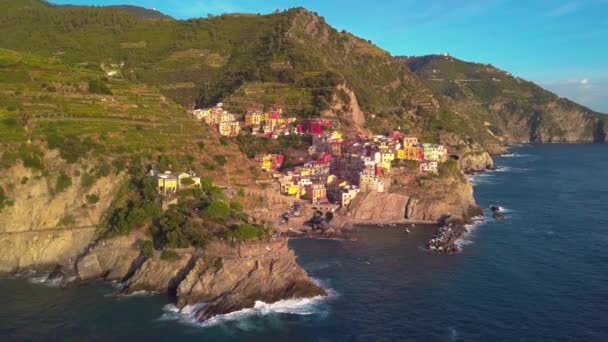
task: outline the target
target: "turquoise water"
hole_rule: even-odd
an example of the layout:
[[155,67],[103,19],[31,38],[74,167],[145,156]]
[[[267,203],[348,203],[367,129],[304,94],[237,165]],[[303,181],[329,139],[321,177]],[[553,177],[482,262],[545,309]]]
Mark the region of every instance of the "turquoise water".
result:
[[33,279],[1,279],[0,286],[3,300],[0,312],[0,335],[3,341],[48,339],[65,341],[100,340],[143,340],[152,341],[195,340],[228,341],[241,339],[251,341],[386,341],[405,340],[452,341],[608,341],[608,145],[541,145],[515,148],[512,155],[496,159],[502,170],[474,176],[477,200],[484,208],[495,203],[505,208],[507,218],[503,221],[486,220],[476,225],[463,243],[461,254],[446,256],[426,252],[422,247],[433,231],[425,227],[413,228],[411,235],[398,228],[362,229],[356,232],[352,241],[314,240],[294,240],[289,243],[298,253],[300,264],[332,293],[329,299],[318,301],[298,301],[259,306],[255,309],[217,320],[204,326],[194,325],[173,312],[166,298],[159,296],[113,297],[111,285],[100,284],[64,290],[36,283]]

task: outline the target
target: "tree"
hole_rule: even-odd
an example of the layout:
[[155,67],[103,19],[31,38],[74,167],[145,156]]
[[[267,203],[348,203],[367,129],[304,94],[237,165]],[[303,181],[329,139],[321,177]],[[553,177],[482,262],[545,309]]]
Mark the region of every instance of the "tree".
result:
[[227,219],[230,215],[231,210],[229,206],[224,202],[220,200],[213,200],[206,209],[205,213],[210,219],[215,220],[220,220]]

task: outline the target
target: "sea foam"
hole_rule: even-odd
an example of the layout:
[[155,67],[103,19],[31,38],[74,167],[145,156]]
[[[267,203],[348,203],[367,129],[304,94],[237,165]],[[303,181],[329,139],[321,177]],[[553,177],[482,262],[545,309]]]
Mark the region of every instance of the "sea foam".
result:
[[[196,321],[195,314],[205,307],[207,303],[201,303],[193,305],[188,305],[181,309],[172,304],[166,305],[163,309],[164,312],[159,319],[161,321],[177,321],[181,323],[199,327],[210,327],[219,325],[229,322],[236,322],[239,329],[248,330],[249,325],[244,323],[240,324],[239,322],[255,316],[264,316],[276,314],[303,315],[312,315],[322,313],[319,308],[320,304],[328,300],[336,297],[337,293],[331,289],[326,289],[328,296],[319,296],[308,298],[297,298],[281,300],[273,303],[266,303],[262,301],[256,301],[253,308],[248,308],[226,314],[215,316],[203,322]],[[313,279],[314,282],[320,284],[321,282]]]

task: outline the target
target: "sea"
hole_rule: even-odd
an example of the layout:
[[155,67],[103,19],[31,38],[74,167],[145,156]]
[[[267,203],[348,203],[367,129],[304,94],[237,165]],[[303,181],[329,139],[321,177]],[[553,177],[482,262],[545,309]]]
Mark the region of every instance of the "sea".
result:
[[142,293],[126,297],[112,296],[116,284],[98,283],[64,290],[34,274],[0,279],[0,341],[265,341],[608,341],[608,145],[580,145],[550,144],[517,146],[505,155],[496,158],[499,169],[472,176],[477,201],[482,207],[500,206],[506,216],[504,220],[493,220],[487,208],[486,214],[469,227],[469,233],[460,241],[461,252],[453,255],[436,254],[425,250],[424,245],[435,229],[427,226],[360,227],[346,240],[291,240],[290,245],[297,253],[300,263],[318,283],[331,293],[327,298],[297,299],[270,304],[258,302],[254,308],[215,318],[205,323],[194,323],[187,313],[179,313],[165,296]]

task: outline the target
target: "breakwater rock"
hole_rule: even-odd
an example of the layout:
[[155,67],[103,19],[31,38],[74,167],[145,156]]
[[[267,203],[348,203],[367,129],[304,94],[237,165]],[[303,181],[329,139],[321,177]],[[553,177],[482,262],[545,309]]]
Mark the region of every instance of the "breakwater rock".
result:
[[450,217],[443,220],[442,221],[434,236],[427,242],[427,249],[438,252],[445,253],[455,253],[459,251],[457,243],[467,232],[465,221],[459,218]]

